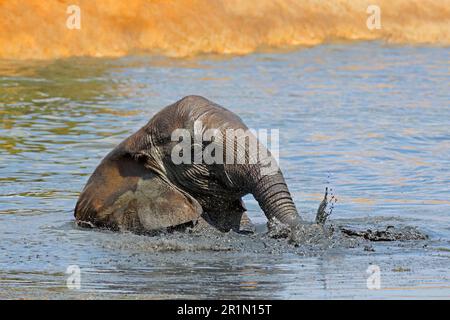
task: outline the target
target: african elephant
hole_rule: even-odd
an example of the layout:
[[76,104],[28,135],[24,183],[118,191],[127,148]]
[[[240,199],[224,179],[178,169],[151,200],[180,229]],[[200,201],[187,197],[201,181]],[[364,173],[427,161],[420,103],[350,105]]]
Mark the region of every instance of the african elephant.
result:
[[[89,179],[79,198],[75,208],[75,216],[78,224],[109,228],[113,230],[127,230],[138,233],[171,228],[204,221],[222,231],[239,230],[242,222],[247,221],[246,210],[241,198],[250,193],[254,196],[268,219],[275,219],[291,227],[298,225],[301,220],[279,167],[269,174],[265,174],[262,169],[274,162],[274,158],[267,149],[258,142],[259,158],[247,150],[250,141],[258,141],[252,133],[243,139],[232,140],[226,133],[229,128],[237,132],[247,132],[248,129],[239,117],[230,111],[200,96],[187,96],[157,113],[147,124],[122,142],[105,157]],[[206,150],[211,146],[215,146],[214,156],[222,155],[235,159],[234,163],[206,162],[179,163],[174,160],[174,155],[195,158],[198,153]],[[179,150],[180,138],[173,140],[174,132],[181,129],[192,136],[188,140],[189,151]],[[200,135],[210,129],[217,133],[210,141],[197,143],[194,138],[200,133],[195,129],[198,122],[202,125]],[[236,159],[244,159],[240,163],[236,163]]]

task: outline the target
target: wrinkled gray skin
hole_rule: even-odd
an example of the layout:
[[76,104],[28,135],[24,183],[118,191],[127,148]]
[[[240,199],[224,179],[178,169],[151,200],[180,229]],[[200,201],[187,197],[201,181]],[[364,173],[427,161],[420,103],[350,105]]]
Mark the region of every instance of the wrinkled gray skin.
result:
[[[125,140],[106,156],[90,178],[80,196],[75,209],[75,215],[78,225],[104,227],[115,230],[127,230],[138,233],[145,233],[157,230],[202,224],[214,227],[222,231],[245,229],[249,224],[241,197],[250,193],[254,196],[269,221],[277,220],[292,228],[298,225],[301,221],[280,169],[271,175],[263,175],[260,168],[274,160],[268,151],[266,157],[254,164],[173,164],[171,156],[173,147],[180,142],[170,139],[174,129],[185,128],[194,136],[194,121],[201,120],[205,129],[220,129],[223,133],[228,128],[248,130],[239,117],[226,109],[200,96],[187,96],[157,113],[145,126]],[[244,152],[244,145],[235,145],[236,154]],[[223,146],[223,142],[215,141],[217,143]]]

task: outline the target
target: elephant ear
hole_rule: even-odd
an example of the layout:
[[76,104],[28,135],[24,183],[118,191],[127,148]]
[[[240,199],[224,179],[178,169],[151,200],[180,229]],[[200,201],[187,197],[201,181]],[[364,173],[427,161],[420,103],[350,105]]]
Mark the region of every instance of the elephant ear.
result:
[[198,202],[189,195],[181,191],[156,175],[150,179],[143,179],[138,182],[138,186],[135,193],[137,212],[142,227],[146,230],[153,230],[175,226],[199,219],[202,213],[202,208]]
[[90,223],[99,226],[120,230],[127,230],[135,232],[142,232],[161,229],[197,220],[202,213],[202,209],[198,202],[189,195],[184,193],[149,169],[145,166],[145,162],[123,153],[114,151],[105,158],[92,175],[80,196],[75,209],[75,216],[78,222]]

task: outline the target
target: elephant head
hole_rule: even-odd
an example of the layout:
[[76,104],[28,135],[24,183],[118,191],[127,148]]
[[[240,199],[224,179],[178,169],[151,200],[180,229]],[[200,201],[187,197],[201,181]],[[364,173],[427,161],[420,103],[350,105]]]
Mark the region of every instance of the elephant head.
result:
[[[173,226],[193,220],[203,215],[217,221],[227,221],[238,226],[245,209],[240,197],[250,193],[254,196],[268,219],[276,219],[291,227],[297,226],[301,221],[282,173],[273,156],[261,142],[248,129],[240,118],[230,111],[202,97],[196,96],[188,96],[161,110],[143,127],[124,141],[106,156],[89,180],[79,199],[75,212],[76,220],[92,222],[97,225],[111,226],[121,229],[148,229]],[[160,201],[164,194],[170,195],[170,201]],[[257,145],[256,153],[247,147]],[[201,161],[197,161],[198,153],[202,154]],[[198,135],[208,139],[198,141]],[[228,135],[228,130],[234,130],[232,136]],[[181,131],[181,135],[173,134]],[[187,139],[179,139],[184,135]]]

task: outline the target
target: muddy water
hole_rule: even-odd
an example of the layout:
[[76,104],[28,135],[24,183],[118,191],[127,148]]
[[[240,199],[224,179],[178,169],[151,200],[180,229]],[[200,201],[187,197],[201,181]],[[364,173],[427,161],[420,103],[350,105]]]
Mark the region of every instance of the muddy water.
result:
[[[118,59],[73,59],[45,62],[0,61],[0,298],[409,298],[450,298],[450,109],[448,48],[386,46],[375,42],[323,46],[291,52],[262,53],[225,59],[213,56],[181,60],[153,57],[130,57]],[[416,226],[431,237],[427,240],[402,242],[367,242],[363,240],[333,239],[318,243],[306,243],[298,247],[288,246],[283,239],[268,239],[265,234],[265,219],[252,196],[245,199],[258,231],[256,235],[219,234],[197,235],[175,234],[150,237],[80,229],[74,226],[72,211],[79,192],[102,157],[120,141],[145,123],[160,108],[187,94],[203,95],[237,112],[251,128],[278,128],[280,132],[280,162],[297,205],[306,220],[313,220],[325,186],[332,188],[337,200],[329,224],[358,228],[397,226]],[[75,264],[81,269],[81,289],[68,290],[66,269]],[[369,290],[367,269],[373,264],[380,268],[381,289]]]

